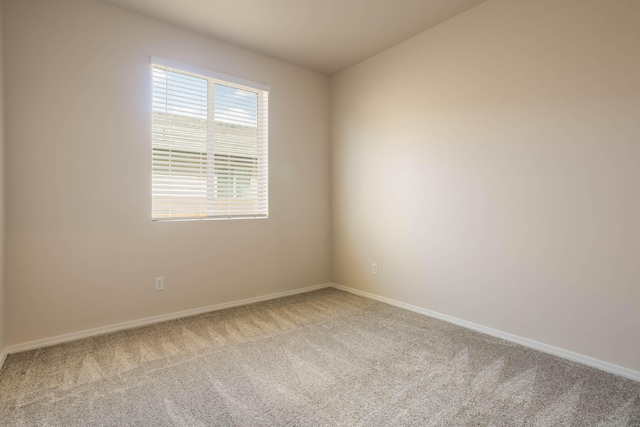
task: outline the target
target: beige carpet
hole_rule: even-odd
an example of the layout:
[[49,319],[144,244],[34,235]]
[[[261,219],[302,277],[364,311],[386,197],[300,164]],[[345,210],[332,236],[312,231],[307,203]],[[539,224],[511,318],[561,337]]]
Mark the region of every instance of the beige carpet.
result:
[[53,425],[58,426],[503,426],[640,426],[640,384],[434,319],[332,289],[211,313],[9,356],[0,375],[0,425],[5,426]]

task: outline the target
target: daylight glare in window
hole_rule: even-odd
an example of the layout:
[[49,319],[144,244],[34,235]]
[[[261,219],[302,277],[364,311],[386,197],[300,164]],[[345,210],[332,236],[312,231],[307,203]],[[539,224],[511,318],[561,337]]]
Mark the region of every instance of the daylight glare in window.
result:
[[153,63],[152,197],[152,220],[226,218],[265,218],[268,214],[268,189],[267,150],[268,144],[267,115],[268,91],[159,64]]

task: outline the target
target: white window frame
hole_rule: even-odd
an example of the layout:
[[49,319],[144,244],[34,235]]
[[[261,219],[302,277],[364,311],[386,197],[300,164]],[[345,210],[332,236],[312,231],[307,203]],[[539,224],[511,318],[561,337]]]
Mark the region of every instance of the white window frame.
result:
[[[201,167],[207,170],[202,176],[205,180],[206,208],[202,209],[202,203],[190,214],[186,210],[190,202],[180,205],[180,197],[171,194],[171,190],[159,190],[164,184],[157,183],[171,181],[172,173],[156,172],[160,156],[170,157],[180,151],[174,148],[168,150],[155,142],[159,129],[168,129],[160,124],[156,125],[155,107],[152,108],[153,121],[152,152],[152,221],[175,221],[225,219],[251,219],[268,218],[269,211],[268,204],[268,97],[270,86],[245,79],[182,63],[154,56],[151,59],[152,73],[160,67],[173,72],[190,74],[208,80],[207,109],[207,132],[206,153],[197,148],[207,160]],[[255,134],[256,146],[255,163],[248,162],[250,170],[255,172],[248,180],[253,183],[251,189],[252,197],[243,198],[237,196],[238,171],[243,171],[244,163],[238,166],[238,162],[245,162],[245,157],[233,152],[235,141],[227,144],[227,154],[222,154],[214,149],[216,137],[214,127],[222,122],[214,121],[218,106],[214,104],[213,89],[214,85],[220,85],[257,94],[257,112]],[[226,176],[215,175],[216,168],[226,171]],[[218,191],[225,191],[233,196],[219,197]],[[227,185],[219,190],[221,178]],[[243,207],[243,201],[247,205],[252,206],[250,210]],[[221,158],[226,158],[229,164],[225,165]],[[152,99],[155,95],[155,89],[152,89]],[[230,169],[235,167],[236,172],[232,173]],[[161,155],[155,151],[164,151]],[[173,182],[167,185],[177,185]],[[198,200],[204,200],[201,195]]]

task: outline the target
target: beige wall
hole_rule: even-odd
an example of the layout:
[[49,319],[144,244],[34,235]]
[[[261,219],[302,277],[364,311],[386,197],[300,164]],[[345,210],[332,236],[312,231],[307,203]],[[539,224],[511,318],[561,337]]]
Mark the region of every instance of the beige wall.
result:
[[[328,78],[323,76],[94,1],[80,0],[6,0],[5,5],[5,50],[7,158],[7,345],[105,325],[324,283],[330,280]],[[151,54],[268,84],[272,87],[270,99],[270,218],[265,220],[178,222],[152,222],[150,192]],[[166,291],[154,292],[154,276],[165,276]]]
[[[91,0],[5,0],[6,155],[7,205],[6,345],[105,325],[322,283],[330,280],[330,241],[333,237],[333,281],[392,298],[631,368],[640,371],[640,286],[640,200],[640,61],[638,57],[640,4],[634,0],[490,1],[332,78],[332,199],[329,195],[328,78]],[[152,54],[270,84],[270,216],[269,220],[156,223],[150,222],[150,87],[149,58]],[[153,276],[165,275],[167,290],[153,292]],[[369,275],[371,261],[379,263],[379,276]],[[333,227],[330,235],[329,207],[333,205]]]
[[[336,282],[576,352],[640,371],[640,112],[640,1],[558,0],[529,1],[491,0],[331,78],[332,124],[333,278]],[[370,262],[379,263],[379,276],[370,275]]]
[[6,326],[4,316],[5,308],[4,297],[5,282],[4,275],[5,241],[5,202],[4,204],[5,193],[4,189],[5,183],[5,175],[4,171],[5,167],[4,154],[5,147],[4,128],[4,78],[3,55],[3,0],[0,0],[0,355],[5,347],[5,332]]

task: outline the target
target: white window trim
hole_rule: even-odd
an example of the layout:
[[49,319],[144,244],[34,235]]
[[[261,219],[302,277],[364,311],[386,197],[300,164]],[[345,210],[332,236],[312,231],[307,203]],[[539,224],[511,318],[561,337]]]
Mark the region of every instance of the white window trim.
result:
[[[269,94],[272,88],[268,85],[242,78],[183,63],[156,56],[151,56],[151,63],[152,67],[155,65],[170,68],[205,77],[263,92]],[[222,220],[239,219],[268,219],[269,215],[268,202],[267,198],[266,205],[266,214],[247,214],[231,215],[192,217],[152,218],[152,222],[171,222],[194,221]],[[265,172],[268,177],[268,166],[265,166]],[[267,196],[269,192],[267,187]]]

